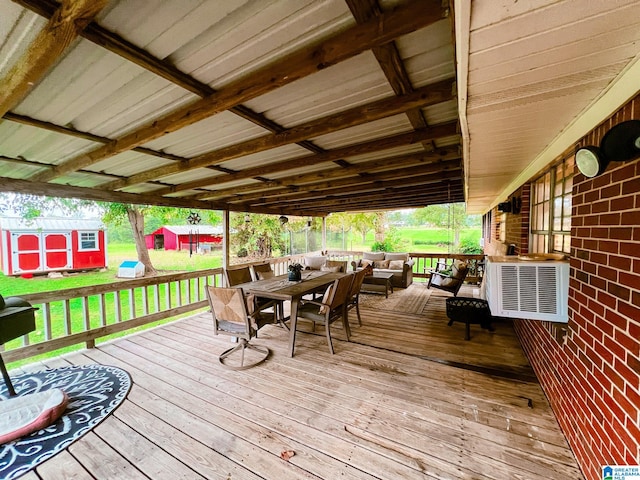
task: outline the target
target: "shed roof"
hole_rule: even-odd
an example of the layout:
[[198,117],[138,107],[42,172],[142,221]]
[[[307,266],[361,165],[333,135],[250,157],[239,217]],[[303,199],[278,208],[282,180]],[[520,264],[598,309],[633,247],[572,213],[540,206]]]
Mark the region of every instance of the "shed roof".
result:
[[75,230],[102,230],[106,228],[100,219],[75,219],[71,218],[41,217],[31,219],[27,219],[16,217],[2,217],[0,220],[0,229],[11,231],[57,231],[61,232]]
[[223,235],[223,230],[221,226],[201,225],[181,225],[177,226],[164,226],[151,233],[150,235],[160,234],[163,228],[177,235],[187,235],[196,232],[200,234],[219,235]]

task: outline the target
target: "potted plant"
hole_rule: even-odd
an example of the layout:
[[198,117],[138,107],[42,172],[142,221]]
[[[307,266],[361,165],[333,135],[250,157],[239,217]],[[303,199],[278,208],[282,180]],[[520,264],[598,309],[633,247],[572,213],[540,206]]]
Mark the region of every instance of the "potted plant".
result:
[[288,269],[289,271],[288,275],[288,279],[291,281],[301,281],[301,271],[302,271],[304,267],[299,263],[294,263],[289,265]]

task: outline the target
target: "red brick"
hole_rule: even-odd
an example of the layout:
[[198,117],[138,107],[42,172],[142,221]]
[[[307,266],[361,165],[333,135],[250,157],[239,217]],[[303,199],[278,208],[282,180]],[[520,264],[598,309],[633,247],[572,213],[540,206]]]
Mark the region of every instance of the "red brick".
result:
[[586,226],[593,226],[598,225],[599,220],[597,215],[590,215],[584,217],[583,224]]
[[627,195],[634,194],[639,191],[640,191],[640,177],[636,178],[634,178],[623,183],[622,186],[622,195]]
[[626,301],[628,301],[630,297],[630,290],[627,288],[616,283],[607,283],[607,291],[611,294],[620,299]]
[[619,252],[620,254],[635,258],[640,258],[640,244],[628,242],[621,242]]
[[608,212],[610,208],[610,203],[608,199],[607,200],[601,201],[596,202],[592,203],[592,213],[595,214],[606,212]]
[[620,250],[620,244],[617,242],[611,241],[602,240],[598,241],[598,246],[601,251],[606,252],[618,254]]
[[602,304],[610,309],[615,309],[617,304],[617,299],[611,295],[607,293],[602,291],[598,291],[596,297],[598,302],[602,303]]
[[634,208],[634,202],[630,202],[628,197],[618,197],[620,198],[611,199],[610,204],[610,211],[614,212],[617,211],[627,210],[633,208]]
[[[635,211],[623,212],[621,214],[621,221],[620,225],[633,226],[640,225],[640,210],[633,210]],[[638,180],[638,186],[640,189],[640,177]]]
[[601,189],[601,193],[600,194],[601,198],[606,198],[608,199],[619,196],[621,192],[621,184],[617,183],[615,183]]
[[624,166],[626,167],[616,169],[612,174],[612,181],[617,182],[623,182],[628,179],[636,176],[635,168],[636,167],[632,164]]
[[632,229],[628,227],[611,227],[610,230],[609,238],[617,240],[631,240],[632,236]]
[[630,318],[635,320],[640,319],[640,308],[631,305],[623,302],[619,302],[618,310],[620,314],[624,315]]
[[610,268],[604,265],[600,265],[597,269],[597,273],[600,277],[605,278],[609,280],[614,282],[618,280],[618,271],[612,268]]
[[630,272],[622,271],[619,274],[619,282],[623,285],[629,287],[633,289],[640,290],[640,274],[628,273]]
[[[631,259],[627,257],[618,256],[614,255],[610,255],[608,261],[609,266],[621,270],[631,270]],[[597,258],[601,259],[597,263],[603,264],[607,262],[600,257]],[[603,258],[607,256],[602,255]]]
[[[630,336],[625,332],[619,330],[614,331],[614,339],[618,344],[629,352],[633,355],[637,356],[637,353],[640,352],[640,342],[636,339]],[[624,360],[624,357],[619,357]]]

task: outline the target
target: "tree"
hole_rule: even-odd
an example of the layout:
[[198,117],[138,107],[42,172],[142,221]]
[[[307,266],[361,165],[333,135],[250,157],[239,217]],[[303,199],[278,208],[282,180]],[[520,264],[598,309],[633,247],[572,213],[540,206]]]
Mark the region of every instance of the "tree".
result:
[[362,236],[362,243],[364,244],[366,241],[366,234],[374,228],[374,222],[376,217],[375,213],[365,213],[361,212],[352,215],[352,224],[355,230],[359,232]]
[[274,249],[283,251],[285,246],[281,236],[284,230],[278,216],[272,215],[246,214],[237,213],[230,216],[230,227],[235,230],[234,238],[238,256],[253,256],[263,258],[271,257]]

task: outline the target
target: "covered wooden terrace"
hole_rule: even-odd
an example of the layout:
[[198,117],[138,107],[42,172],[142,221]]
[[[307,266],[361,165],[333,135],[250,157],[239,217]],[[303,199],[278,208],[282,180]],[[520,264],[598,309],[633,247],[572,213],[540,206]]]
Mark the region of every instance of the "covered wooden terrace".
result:
[[[129,372],[134,383],[125,403],[91,432],[23,477],[27,480],[68,478],[187,479],[211,478],[222,479],[398,479],[579,479],[581,474],[509,322],[497,322],[493,333],[473,327],[471,341],[463,341],[463,325],[448,327],[444,308],[447,292],[433,291],[421,312],[410,313],[371,308],[364,298],[360,328],[352,316],[352,341],[347,343],[339,327],[334,330],[336,354],[330,356],[323,333],[298,333],[295,357],[287,356],[287,331],[267,324],[254,341],[269,347],[273,353],[265,363],[245,371],[229,371],[219,366],[216,356],[230,345],[228,337],[214,336],[210,313],[203,313],[85,350],[31,365],[25,369],[95,363],[119,366]],[[424,295],[425,284],[415,282],[409,289],[392,294]],[[473,295],[472,286],[464,286],[464,294]],[[294,453],[288,460],[281,458],[283,452]]]

